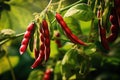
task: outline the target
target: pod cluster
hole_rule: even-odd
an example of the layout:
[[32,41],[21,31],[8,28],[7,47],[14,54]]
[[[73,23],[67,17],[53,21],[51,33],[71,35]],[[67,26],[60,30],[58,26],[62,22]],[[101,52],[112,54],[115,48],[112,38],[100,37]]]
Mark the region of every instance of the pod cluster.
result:
[[[50,35],[47,22],[45,21],[47,20],[42,20],[41,25],[40,23],[39,31],[37,30],[39,34],[37,34],[37,37],[39,35],[39,37],[38,38],[33,40],[31,45],[34,51],[35,59],[35,60],[32,66],[31,67],[31,68],[35,68],[41,64],[42,64],[43,61],[47,62],[48,58],[49,60],[50,52]],[[19,51],[22,56],[23,52],[24,54],[28,46],[29,43],[30,45],[30,40],[35,37],[33,37],[35,33],[35,27],[36,27],[35,23],[30,23],[28,26],[28,27],[25,33],[22,41],[21,44]]]

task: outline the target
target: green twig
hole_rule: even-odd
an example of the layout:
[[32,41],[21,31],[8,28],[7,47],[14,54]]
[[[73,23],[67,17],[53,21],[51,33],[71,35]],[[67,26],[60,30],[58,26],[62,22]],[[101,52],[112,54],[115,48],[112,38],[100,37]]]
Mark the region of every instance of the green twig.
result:
[[42,11],[46,13],[47,11],[47,10],[51,4],[52,2],[52,0],[50,0],[47,6],[46,7],[46,8]]
[[55,11],[58,12],[59,12],[61,7],[62,3],[64,0],[60,0],[58,6],[57,10]]
[[18,34],[14,36],[8,38],[0,42],[0,46],[12,39],[14,39],[24,35],[24,33],[19,33],[21,34]]
[[61,9],[60,8],[60,12],[62,12],[66,10],[75,5],[81,2],[81,0],[78,1],[72,4]]
[[12,77],[12,80],[16,80],[14,71],[10,60],[8,55],[6,53],[6,57],[7,59],[9,64]]

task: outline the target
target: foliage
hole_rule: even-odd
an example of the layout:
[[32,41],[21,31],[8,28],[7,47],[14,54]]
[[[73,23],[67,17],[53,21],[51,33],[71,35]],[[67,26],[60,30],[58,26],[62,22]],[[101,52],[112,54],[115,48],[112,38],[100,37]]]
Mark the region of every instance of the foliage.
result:
[[[104,80],[102,79],[109,80],[119,80],[120,78],[120,70],[119,72],[120,66],[120,53],[119,55],[120,49],[119,50],[120,44],[120,25],[119,28],[119,33],[117,39],[113,42],[109,44],[111,50],[107,51],[106,51],[102,45],[100,40],[100,36],[99,32],[98,23],[97,11],[101,9],[102,13],[99,18],[102,19],[102,24],[103,26],[106,30],[107,38],[111,33],[110,29],[111,21],[110,23],[109,19],[111,8],[115,6],[114,4],[114,0],[108,1],[110,0],[54,0],[19,0],[0,0],[0,80],[42,80],[44,75],[45,70],[48,68],[52,68],[53,70],[52,76],[50,80]],[[49,26],[50,34],[50,44],[51,42],[50,49],[51,47],[50,57],[47,62],[40,65],[35,69],[30,68],[33,63],[35,58],[34,55],[34,50],[32,50],[35,45],[33,45],[34,43],[32,39],[30,43],[29,47],[26,52],[22,55],[19,54],[19,49],[26,27],[30,22],[34,21],[38,24],[36,24],[36,29],[35,33],[32,37],[31,39],[38,38],[39,38],[39,32],[37,32],[39,28],[39,24],[45,17],[47,21]],[[63,17],[68,26],[75,35],[88,44],[87,46],[84,46],[77,44],[72,43],[66,36],[60,26],[57,22],[55,18],[55,14],[56,12],[60,13]],[[61,41],[62,47],[58,47],[55,41],[56,39],[55,34],[57,31],[60,32],[60,38],[57,38]],[[36,43],[39,43],[39,39],[38,42]],[[49,2],[52,1],[52,3]],[[48,6],[46,5],[49,4]]]

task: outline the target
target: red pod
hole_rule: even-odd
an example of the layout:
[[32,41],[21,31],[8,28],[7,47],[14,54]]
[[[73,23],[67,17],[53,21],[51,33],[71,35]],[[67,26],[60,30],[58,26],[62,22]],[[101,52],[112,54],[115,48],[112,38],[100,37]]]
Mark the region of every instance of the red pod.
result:
[[35,59],[37,59],[39,55],[39,50],[35,49],[34,48]]
[[43,31],[44,33],[42,26],[40,28],[40,39],[41,43],[39,53],[39,55],[31,67],[32,69],[37,67],[37,66],[41,64],[45,56],[45,40],[44,35]]
[[44,43],[41,43],[39,54],[39,55],[31,67],[32,69],[35,68],[41,64],[43,60],[45,55],[44,54],[45,47]]
[[21,41],[21,45],[28,45],[29,41],[29,39],[27,38],[23,38],[22,43]]
[[118,34],[117,33],[114,33],[110,34],[110,35],[107,39],[108,42],[112,42],[115,41],[118,36]]
[[52,69],[46,69],[45,74],[44,72],[43,80],[51,80],[51,76],[53,71]]
[[43,19],[42,23],[42,27],[44,31],[44,34],[45,38],[49,38],[50,36],[49,29],[48,28],[48,24],[45,19],[44,21]]
[[46,39],[45,38],[45,43],[46,47],[50,47],[50,38]]
[[55,16],[58,22],[61,23],[59,22],[64,21],[62,17],[59,13],[56,13],[56,16]]
[[35,23],[33,22],[29,24],[27,28],[27,31],[32,31],[34,29]]
[[100,18],[101,16],[101,11],[99,9],[97,12],[97,18]]
[[46,20],[43,20],[42,22],[42,26],[41,26],[43,30],[42,32],[44,36],[45,48],[45,52],[44,50],[45,54],[44,52],[45,56],[45,60],[46,62],[49,58],[50,54],[50,35],[48,27],[48,24]]
[[21,55],[26,51],[27,47],[27,45],[21,45],[19,51]]
[[33,69],[40,65],[42,62],[44,58],[44,51],[40,51],[39,55],[31,67]]
[[112,33],[118,33],[118,28],[120,28],[116,25],[111,25],[111,28],[110,29]]
[[98,23],[100,35],[101,42],[102,46],[106,49],[104,50],[110,50],[108,42],[106,38],[106,30],[101,26],[100,21],[99,19]]
[[[62,45],[60,39],[55,39],[56,45],[57,43],[58,48],[62,47]],[[60,38],[60,33],[58,32],[56,32],[55,36],[56,38]]]
[[81,40],[75,35],[74,35],[65,22],[60,14],[56,13],[56,17],[55,15],[56,19],[61,26],[68,38],[73,42],[81,45],[85,45],[86,47],[87,44]]
[[109,19],[112,24],[116,24],[117,21],[115,20],[117,20],[115,16],[114,15],[110,15]]
[[48,25],[46,20],[44,20],[43,19],[42,24],[44,30],[48,30]]
[[24,38],[30,38],[31,36],[31,32],[30,31],[26,31],[24,35]]
[[106,38],[106,30],[102,28],[101,27],[100,32],[101,42],[103,46],[106,50],[110,50],[107,39]]
[[46,47],[45,52],[45,61],[47,61],[49,59],[50,55],[50,47]]
[[114,3],[116,7],[120,7],[120,0],[114,0]]

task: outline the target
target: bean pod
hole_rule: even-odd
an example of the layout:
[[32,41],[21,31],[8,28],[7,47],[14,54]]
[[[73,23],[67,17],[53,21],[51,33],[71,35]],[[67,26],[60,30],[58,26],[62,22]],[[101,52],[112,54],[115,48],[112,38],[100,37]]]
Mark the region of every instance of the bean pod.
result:
[[62,45],[60,39],[57,38],[60,38],[60,33],[57,31],[55,34],[55,39],[56,37],[55,41],[59,49],[60,47],[61,49]]
[[106,30],[102,27],[100,23],[100,18],[98,22],[100,37],[102,46],[103,46],[105,50],[110,50],[108,42],[106,38]]
[[42,31],[42,27],[40,27],[40,38],[41,44],[40,45],[39,56],[37,52],[36,58],[37,58],[31,67],[32,69],[35,68],[42,63],[43,60],[45,55],[44,53],[45,49],[44,36],[43,32]]
[[28,44],[32,34],[32,30],[33,31],[35,27],[35,23],[33,22],[29,24],[25,33],[22,41],[21,44],[19,51],[21,55],[26,51]]
[[65,33],[68,38],[74,43],[86,46],[87,44],[81,40],[75,35],[74,35],[67,25],[65,21],[63,20],[62,16],[58,13],[56,13],[56,17],[55,15],[56,19],[61,26]]
[[43,32],[45,39],[45,60],[46,62],[49,58],[50,54],[50,35],[47,22],[45,21],[47,20],[43,20],[42,23],[42,27],[44,31]]
[[43,80],[52,80],[51,77],[51,75],[53,71],[52,69],[46,69],[45,74],[44,72]]
[[118,18],[116,13],[116,9],[114,8],[112,8],[109,20],[110,20],[111,24],[111,25],[110,29],[111,33],[107,38],[108,42],[113,42],[117,39],[118,35],[119,27]]

